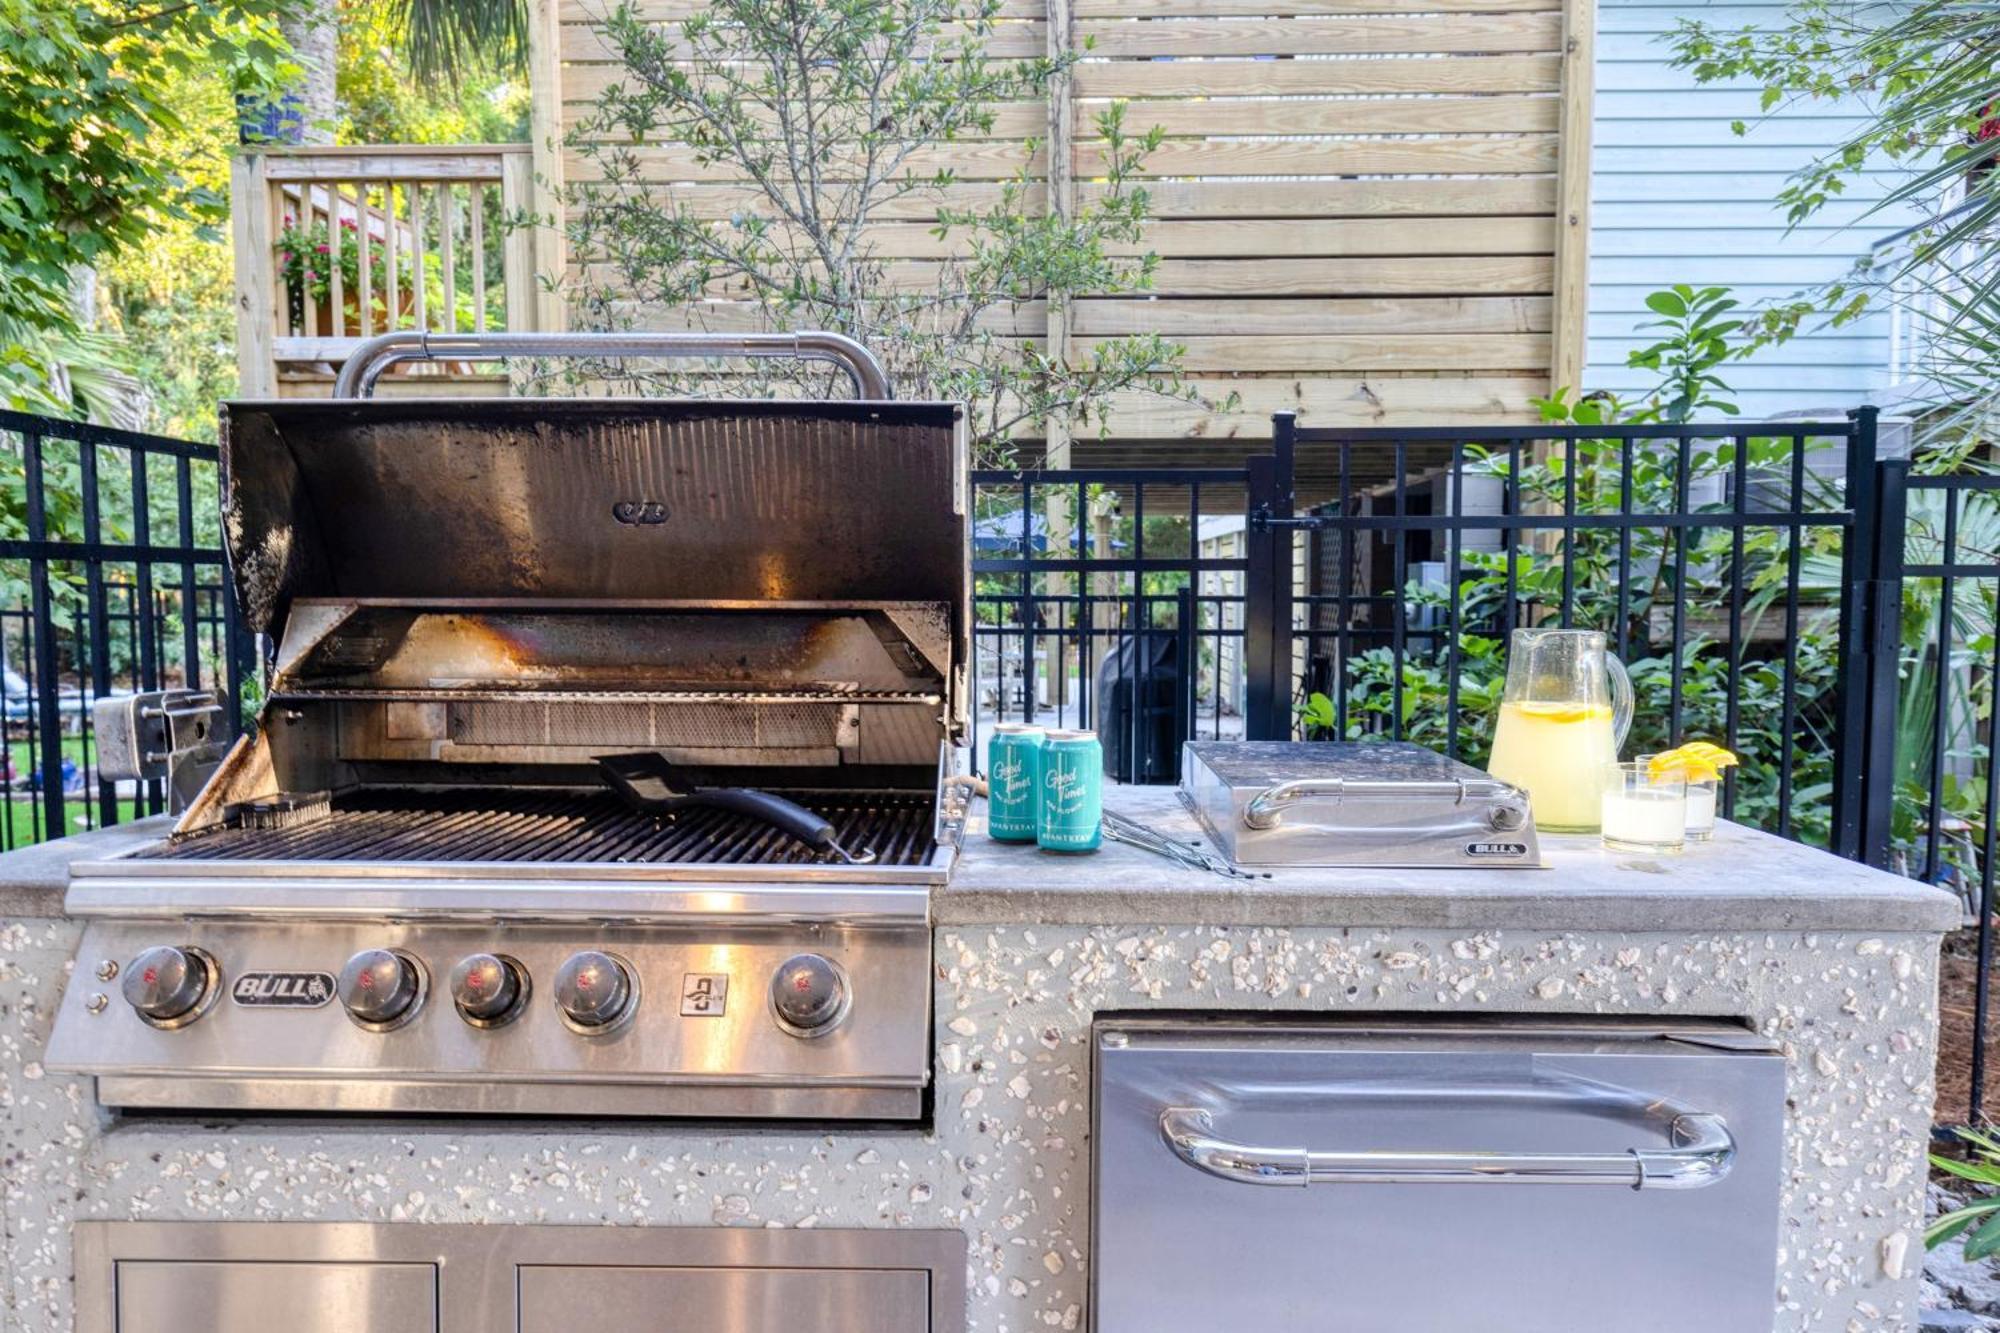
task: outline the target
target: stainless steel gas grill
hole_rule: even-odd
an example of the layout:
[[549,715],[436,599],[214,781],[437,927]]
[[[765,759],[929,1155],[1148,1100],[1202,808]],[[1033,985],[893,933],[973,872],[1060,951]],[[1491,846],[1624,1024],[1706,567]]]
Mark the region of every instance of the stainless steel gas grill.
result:
[[[969,622],[966,481],[961,413],[944,404],[573,400],[335,402],[229,404],[222,447],[232,579],[249,624],[276,644],[268,694],[254,735],[237,743],[164,840],[129,857],[75,866],[68,908],[90,922],[50,1046],[51,1067],[95,1074],[106,1105],[171,1108],[917,1118],[929,1076],[929,886],[946,881],[958,850]],[[856,355],[834,339],[813,355]]]

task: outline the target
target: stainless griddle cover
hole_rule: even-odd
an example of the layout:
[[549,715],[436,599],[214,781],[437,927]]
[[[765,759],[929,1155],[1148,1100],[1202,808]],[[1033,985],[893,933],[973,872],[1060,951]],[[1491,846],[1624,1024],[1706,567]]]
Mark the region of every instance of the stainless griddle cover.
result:
[[1182,785],[1183,797],[1223,852],[1237,863],[1252,866],[1515,867],[1540,866],[1538,843],[1523,794],[1478,769],[1410,743],[1262,742],[1189,742],[1184,749]]

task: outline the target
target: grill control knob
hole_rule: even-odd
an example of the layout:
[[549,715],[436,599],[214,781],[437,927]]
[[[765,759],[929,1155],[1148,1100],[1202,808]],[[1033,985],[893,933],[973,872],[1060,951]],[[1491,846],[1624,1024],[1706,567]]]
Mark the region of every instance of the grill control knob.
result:
[[145,950],[125,969],[122,989],[125,998],[143,1018],[159,1025],[189,1018],[207,996],[215,980],[209,965],[198,952],[185,948],[162,946]]
[[778,967],[771,984],[772,1004],[781,1026],[794,1035],[811,1036],[830,1031],[844,1015],[848,1007],[849,993],[845,975],[836,964],[821,955],[803,952],[790,958]]
[[630,1014],[635,1006],[631,975],[623,963],[607,954],[596,951],[586,951],[571,956],[557,972],[554,982],[556,1001],[561,1013],[578,1027],[589,1029],[608,1029]]
[[524,987],[522,970],[516,961],[485,953],[477,953],[462,959],[454,968],[450,977],[450,988],[455,1005],[462,1016],[476,1024],[490,1024],[505,1020],[516,1010],[522,997]]
[[392,1025],[413,1015],[422,989],[421,974],[413,960],[398,951],[371,949],[356,954],[348,960],[339,977],[339,998],[349,1014],[360,1023],[372,1025]]

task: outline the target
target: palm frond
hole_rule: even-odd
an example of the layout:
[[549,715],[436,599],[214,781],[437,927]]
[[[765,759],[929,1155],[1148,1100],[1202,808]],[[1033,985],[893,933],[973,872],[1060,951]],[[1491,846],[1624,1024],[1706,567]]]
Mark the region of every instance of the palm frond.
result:
[[528,0],[392,0],[394,19],[405,35],[405,51],[413,77],[426,84],[455,86],[461,73],[474,68],[491,68],[518,75],[527,72]]

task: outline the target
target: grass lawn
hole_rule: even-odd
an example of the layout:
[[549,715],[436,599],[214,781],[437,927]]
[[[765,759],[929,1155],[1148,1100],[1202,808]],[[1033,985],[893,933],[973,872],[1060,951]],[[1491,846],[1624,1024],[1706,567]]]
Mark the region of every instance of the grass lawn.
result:
[[[0,847],[10,848],[29,845],[51,835],[37,827],[39,793],[29,788],[29,779],[35,768],[29,743],[24,737],[9,740],[7,747],[14,776],[14,785],[4,801],[4,824],[0,824]],[[96,826],[96,792],[94,782],[86,792],[68,794],[65,803],[65,827],[57,833],[77,833]],[[81,768],[84,760],[85,742],[83,736],[66,734],[62,741],[62,754]],[[126,822],[137,816],[136,802],[127,799],[119,801],[119,822]]]

